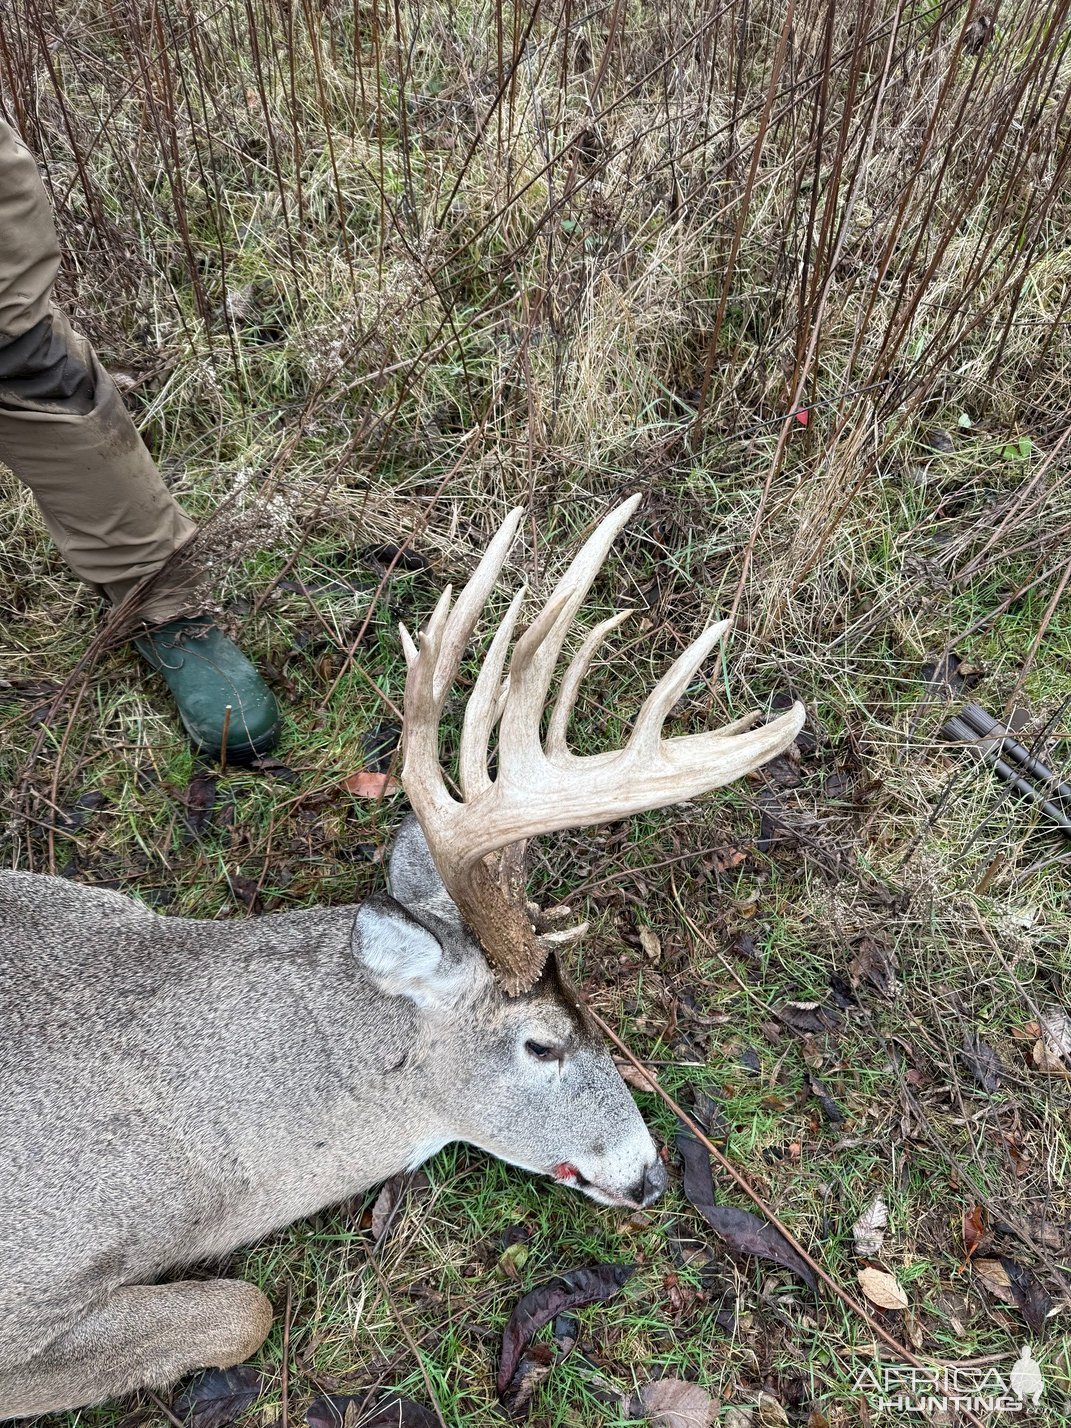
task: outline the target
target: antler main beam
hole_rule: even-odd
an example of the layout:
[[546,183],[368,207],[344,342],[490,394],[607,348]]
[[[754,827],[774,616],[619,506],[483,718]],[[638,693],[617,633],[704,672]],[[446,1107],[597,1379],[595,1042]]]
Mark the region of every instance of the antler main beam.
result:
[[[736,780],[787,749],[806,718],[802,704],[756,729],[757,712],[714,731],[666,739],[662,724],[698,668],[728,628],[728,620],[710,625],[680,656],[647,696],[624,748],[588,756],[576,756],[567,745],[568,723],[583,677],[605,637],[629,616],[627,609],[599,624],[587,635],[563,675],[545,739],[540,735],[543,713],[566,635],[612,544],[641,501],[638,494],[606,515],[585,543],[530,626],[517,639],[505,674],[507,656],[526,590],[517,590],[486,654],[464,714],[459,761],[460,801],[449,792],[439,759],[439,728],[443,709],[469,641],[518,531],[524,511],[516,508],[506,518],[455,604],[448,586],[415,643],[403,625],[400,632],[408,668],[404,699],[404,754],[402,780],[445,885],[509,993],[521,993],[536,982],[552,944],[534,933],[524,898],[521,845],[538,834],[600,823],[685,800]],[[497,772],[493,780],[488,769],[489,745],[498,726]]]

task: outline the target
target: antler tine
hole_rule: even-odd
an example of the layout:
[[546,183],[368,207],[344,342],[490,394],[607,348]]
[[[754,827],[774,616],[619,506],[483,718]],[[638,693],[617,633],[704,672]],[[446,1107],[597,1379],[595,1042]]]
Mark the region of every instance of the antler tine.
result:
[[646,753],[654,749],[660,740],[663,723],[673,706],[683,694],[696,670],[728,629],[731,622],[727,618],[710,626],[686,648],[663,677],[658,682],[645,701],[636,719],[629,747]]
[[568,724],[580,686],[595,654],[609,633],[618,627],[635,612],[631,609],[626,609],[599,623],[588,634],[574,656],[563,677],[549,724],[545,748],[548,757],[553,760],[569,754],[567,739]]
[[407,668],[412,668],[418,657],[418,652],[416,644],[404,623],[399,623],[399,635]]
[[501,720],[500,743],[503,757],[530,764],[539,750],[539,726],[549,687],[569,625],[603,564],[614,540],[640,503],[641,495],[636,494],[604,517],[569,566],[540,613],[516,644],[510,664],[510,690]]
[[461,736],[459,758],[459,780],[463,797],[467,801],[471,801],[491,786],[487,768],[488,751],[491,733],[500,716],[503,703],[502,673],[509,645],[526,591],[526,585],[522,584],[515,594],[505,616],[490,645],[467,703]]
[[[462,802],[451,795],[439,762],[439,721],[447,694],[480,611],[496,579],[521,520],[520,511],[511,512],[453,607],[447,591],[418,641],[402,632],[407,661],[403,781],[447,890],[510,995],[528,990],[537,980],[553,941],[535,933],[523,897],[522,845],[539,834],[618,818],[692,798],[750,772],[791,744],[806,717],[800,704],[766,725],[753,729],[754,715],[733,721],[720,730],[674,738],[663,737],[662,723],[728,625],[712,624],[682,653],[641,706],[632,736],[623,748],[578,757],[568,749],[568,722],[582,681],[603,640],[630,612],[620,612],[594,626],[567,665],[550,718],[545,749],[539,737],[543,707],[568,628],[615,538],[638,504],[638,496],[607,515],[596,527],[531,626],[516,642],[505,680],[502,675],[524,592],[515,594],[486,655],[471,694],[462,732],[460,766]],[[487,774],[488,746],[498,723],[498,772],[493,782]]]
[[443,833],[442,823],[455,803],[445,784],[439,760],[439,722],[447,694],[457,674],[463,652],[485,600],[495,582],[524,513],[520,508],[511,511],[487,548],[452,609],[452,587],[446,586],[427,624],[415,642],[404,630],[402,641],[408,667],[405,686],[404,754],[402,777],[413,808],[418,813],[428,839],[436,842]]
[[733,735],[752,728],[758,720],[762,717],[760,711],[751,711],[719,728],[716,732],[723,736]]
[[[672,776],[658,802],[635,803],[635,808],[654,808],[685,800],[732,782],[757,769],[792,743],[805,722],[806,710],[798,700],[787,712],[760,727],[729,733],[741,720],[725,728],[661,741],[659,749],[661,762],[672,770]],[[644,791],[642,778],[636,795],[642,798]]]
[[434,695],[436,702],[441,701],[456,677],[464,651],[472,634],[481,611],[495,584],[524,514],[523,508],[514,508],[506,517],[458,598],[445,629],[435,664]]

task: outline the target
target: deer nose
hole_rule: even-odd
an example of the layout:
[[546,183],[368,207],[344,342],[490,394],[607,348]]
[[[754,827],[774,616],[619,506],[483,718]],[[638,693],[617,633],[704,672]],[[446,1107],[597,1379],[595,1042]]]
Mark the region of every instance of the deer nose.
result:
[[646,1169],[633,1197],[636,1202],[645,1207],[654,1203],[664,1193],[668,1184],[668,1174],[661,1160],[656,1158]]

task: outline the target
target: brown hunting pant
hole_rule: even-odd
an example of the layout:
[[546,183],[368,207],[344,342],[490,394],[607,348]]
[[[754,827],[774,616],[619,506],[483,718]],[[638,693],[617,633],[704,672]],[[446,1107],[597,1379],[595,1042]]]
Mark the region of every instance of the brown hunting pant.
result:
[[[86,340],[50,302],[60,260],[59,242],[36,161],[11,127],[0,118],[0,458],[32,491],[55,543],[73,571],[117,602],[160,567],[194,534],[195,526],[171,496],[134,426],[117,389]],[[159,623],[178,615],[188,603],[193,574],[187,561],[178,561],[150,585],[138,604],[144,620]]]

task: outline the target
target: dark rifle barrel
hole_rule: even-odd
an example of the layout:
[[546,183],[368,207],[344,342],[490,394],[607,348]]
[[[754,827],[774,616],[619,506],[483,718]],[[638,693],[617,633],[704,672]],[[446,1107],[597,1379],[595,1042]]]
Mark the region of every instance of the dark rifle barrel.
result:
[[1056,781],[1057,776],[1048,766],[1031,754],[1027,748],[1010,734],[978,704],[970,704],[965,707],[959,716],[976,734],[986,737],[991,735],[1002,739],[1001,753],[1013,759],[1036,778],[1048,785],[1046,791],[1071,802],[1071,784]]
[[959,741],[979,759],[990,767],[1015,790],[1035,803],[1043,813],[1066,831],[1071,832],[1071,818],[1061,807],[1044,797],[1041,791],[1018,773],[1007,762],[1000,758],[995,746],[984,748],[977,743],[978,732],[960,717],[953,717],[942,727],[942,732],[954,740]]

